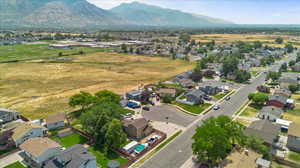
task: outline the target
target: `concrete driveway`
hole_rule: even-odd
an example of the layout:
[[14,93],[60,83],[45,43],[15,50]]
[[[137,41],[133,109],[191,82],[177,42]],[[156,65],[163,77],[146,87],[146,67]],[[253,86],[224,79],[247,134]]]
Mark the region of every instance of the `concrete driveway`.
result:
[[9,165],[18,161],[20,161],[20,162],[24,159],[18,154],[20,154],[20,150],[19,152],[14,153],[7,156],[1,159],[0,160],[0,166],[1,168]]
[[181,111],[175,107],[169,105],[161,104],[163,105],[152,106],[150,107],[150,111],[147,111],[143,110],[142,114],[145,119],[156,121],[167,122],[166,117],[169,117],[168,122],[181,126],[185,127],[197,119],[197,117],[196,116],[192,116]]

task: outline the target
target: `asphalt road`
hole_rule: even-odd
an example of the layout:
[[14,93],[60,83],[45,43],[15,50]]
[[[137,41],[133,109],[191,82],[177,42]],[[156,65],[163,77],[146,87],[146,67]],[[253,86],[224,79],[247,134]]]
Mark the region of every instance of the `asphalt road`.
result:
[[[247,100],[248,94],[255,92],[257,86],[264,84],[266,76],[266,74],[262,73],[248,85],[243,86],[236,94],[232,95],[230,101],[225,101],[220,105],[220,109],[216,111],[213,110],[206,115],[201,117],[193,123],[192,123],[190,127],[173,141],[164,148],[158,153],[144,163],[140,168],[180,168],[192,155],[192,151],[191,147],[192,141],[192,137],[194,134],[197,126],[201,125],[204,120],[210,117],[216,117],[220,115],[226,115],[231,117]],[[291,54],[289,58],[284,61],[279,61],[269,68],[269,70],[274,71],[278,71],[278,70],[283,62],[288,62],[296,57],[295,54]]]
[[144,111],[143,109],[143,117],[149,120],[157,121],[166,122],[166,117],[168,117],[168,122],[173,123],[180,126],[186,127],[191,123],[197,119],[197,117],[184,113],[173,106],[162,104],[164,105],[152,106],[150,107],[150,111]]

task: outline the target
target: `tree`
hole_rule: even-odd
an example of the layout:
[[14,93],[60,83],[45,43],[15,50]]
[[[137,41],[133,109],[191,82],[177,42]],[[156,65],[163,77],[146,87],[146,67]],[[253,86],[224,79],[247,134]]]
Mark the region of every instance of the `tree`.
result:
[[171,94],[163,94],[165,95],[161,96],[163,103],[168,103],[168,104],[172,103],[172,102],[174,99]]
[[244,143],[246,147],[251,149],[263,155],[263,158],[267,160],[271,160],[271,153],[270,149],[266,146],[264,144],[264,140],[256,136],[252,135],[250,136],[249,136],[245,139]]
[[195,82],[200,82],[202,80],[203,76],[201,72],[196,71],[194,72],[190,75],[190,78]]
[[241,83],[248,81],[251,77],[251,73],[248,72],[243,70],[238,70],[235,72],[236,76],[236,80],[234,81]]
[[258,41],[255,41],[254,44],[253,44],[255,49],[261,48],[263,46],[262,42]]
[[287,63],[283,63],[280,68],[280,71],[284,71],[283,72],[287,71],[288,68]]
[[106,90],[101,90],[103,91],[100,91],[95,94],[96,100],[98,102],[110,102],[118,104],[120,102],[121,98],[120,96],[110,91]]
[[70,97],[69,101],[69,105],[72,107],[79,106],[81,106],[81,110],[84,110],[93,103],[93,96],[89,93],[81,91],[81,92]]
[[188,34],[181,34],[179,37],[180,40],[184,42],[189,42],[191,40],[191,36]]
[[298,91],[299,90],[299,86],[295,85],[289,85],[288,87],[291,92],[294,93]]
[[297,55],[296,62],[300,62],[300,52],[298,52]]
[[243,132],[243,126],[237,122],[233,121],[227,116],[220,116],[217,118],[209,118],[208,120],[204,121],[203,125],[197,128],[193,138],[194,141],[192,145],[193,154],[197,155],[198,160],[203,163],[207,163],[213,165],[218,165],[219,162],[226,158],[232,149],[234,144],[243,142],[244,137]]
[[278,44],[282,44],[284,42],[283,38],[279,37],[275,39],[275,42]]
[[248,99],[253,101],[253,105],[254,104],[260,107],[261,106],[263,106],[268,99],[268,95],[264,93],[259,92],[257,93],[252,93],[248,95]]
[[60,52],[58,54],[59,57],[63,56],[63,54],[64,53]]
[[279,72],[274,72],[270,71],[267,76],[267,79],[272,79],[272,81],[275,81],[279,79],[281,75],[281,73]]
[[127,45],[126,44],[122,44],[121,46],[121,50],[125,53],[127,53],[128,52],[127,47]]
[[290,43],[289,43],[285,45],[285,49],[286,48],[288,53],[292,53],[294,50],[294,48],[292,44]]
[[230,73],[231,73],[235,72],[238,68],[238,64],[239,62],[237,58],[232,56],[230,56],[226,58],[223,63],[222,70],[225,76]]
[[290,67],[295,65],[296,63],[297,62],[293,60],[289,62],[289,65]]
[[122,124],[119,120],[115,119],[114,119],[110,122],[109,122],[105,128],[105,130],[106,128],[104,137],[105,139],[105,150],[106,152],[110,149],[108,148],[118,149],[126,142],[127,136],[124,132],[122,126]]

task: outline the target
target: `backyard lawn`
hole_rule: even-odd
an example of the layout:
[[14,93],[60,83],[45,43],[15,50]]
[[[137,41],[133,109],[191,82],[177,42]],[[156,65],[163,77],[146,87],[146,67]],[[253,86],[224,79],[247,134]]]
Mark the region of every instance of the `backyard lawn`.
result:
[[290,160],[296,163],[300,163],[300,154],[295,152],[290,151],[288,154],[287,158],[289,159],[287,160]]
[[298,124],[300,124],[300,105],[296,105],[295,109],[291,110],[288,111],[284,113],[283,119],[292,121]]
[[172,103],[184,109],[185,110],[195,114],[200,114],[209,107],[212,105],[208,103],[206,103],[199,105],[190,105],[184,104],[177,102]]
[[101,166],[101,168],[107,168],[107,163],[108,165],[109,161],[113,160],[117,160],[121,165],[127,163],[128,161],[128,160],[120,156],[114,152],[109,151],[107,155],[106,155],[101,151],[102,150],[94,146],[93,146],[88,149],[89,153],[90,152],[95,156],[97,160],[97,164]]
[[88,140],[84,137],[78,134],[74,133],[75,134],[72,134],[68,136],[61,138],[60,138],[56,136],[50,137],[51,139],[56,141],[60,143],[62,146],[67,148],[73,146],[77,144],[85,144]]
[[15,163],[9,165],[3,168],[26,168],[24,165],[19,162],[15,162]]

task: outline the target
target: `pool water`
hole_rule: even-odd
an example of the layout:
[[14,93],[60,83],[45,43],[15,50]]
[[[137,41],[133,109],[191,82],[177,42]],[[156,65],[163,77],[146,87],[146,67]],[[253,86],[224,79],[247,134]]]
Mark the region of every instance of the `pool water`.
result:
[[145,149],[147,147],[143,144],[141,144],[135,147],[135,152],[139,153]]

